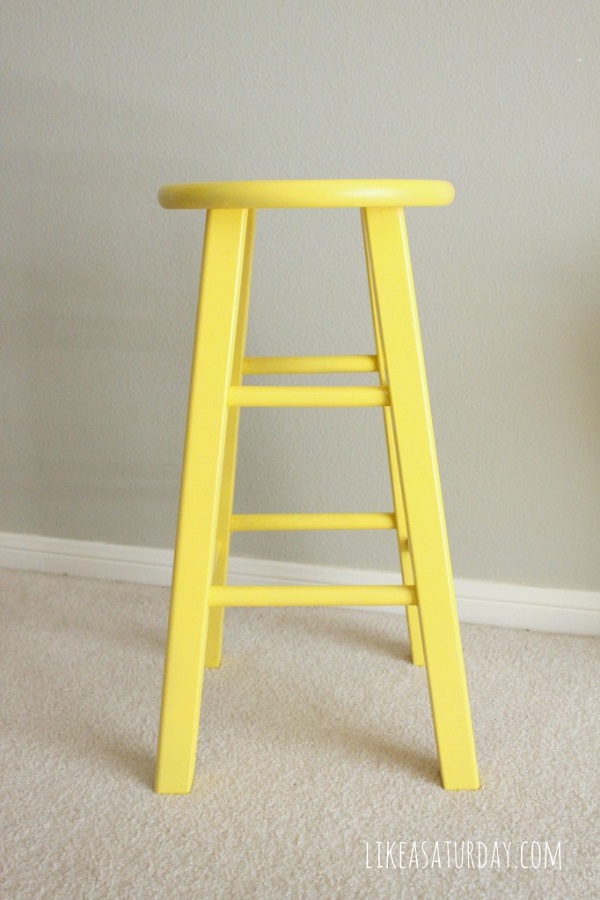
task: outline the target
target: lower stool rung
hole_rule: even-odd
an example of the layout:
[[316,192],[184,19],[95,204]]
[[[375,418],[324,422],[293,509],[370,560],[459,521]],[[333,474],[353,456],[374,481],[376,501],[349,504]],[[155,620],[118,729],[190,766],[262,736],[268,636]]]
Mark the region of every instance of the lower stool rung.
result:
[[368,605],[381,606],[410,606],[416,604],[416,593],[414,587],[401,585],[303,586],[273,586],[253,585],[251,586],[214,586],[210,588],[208,600],[211,607],[268,607],[305,606],[309,607],[328,606],[364,606]]

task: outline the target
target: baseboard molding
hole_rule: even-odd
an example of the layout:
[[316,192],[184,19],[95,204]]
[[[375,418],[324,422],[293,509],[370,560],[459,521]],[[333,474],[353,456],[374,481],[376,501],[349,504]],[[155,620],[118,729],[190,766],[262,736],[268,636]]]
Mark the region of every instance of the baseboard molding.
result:
[[[455,579],[455,586],[460,622],[540,631],[585,635],[600,635],[600,593],[556,588],[539,587],[463,579]],[[172,550],[139,547],[7,533],[0,533],[0,567],[46,573],[165,586],[170,585],[173,557]],[[234,557],[230,559],[229,580],[231,584],[388,584],[398,581],[394,574],[377,570],[359,570],[265,560]],[[403,612],[403,608],[383,607],[363,607],[393,613]]]

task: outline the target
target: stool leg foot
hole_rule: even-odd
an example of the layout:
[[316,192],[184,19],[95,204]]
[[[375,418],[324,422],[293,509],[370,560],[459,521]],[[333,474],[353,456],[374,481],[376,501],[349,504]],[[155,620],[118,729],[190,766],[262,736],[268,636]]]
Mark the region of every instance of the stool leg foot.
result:
[[365,214],[368,247],[372,266],[374,294],[387,369],[391,415],[404,497],[432,713],[442,784],[447,789],[462,790],[479,788],[479,780],[467,688],[457,615],[442,499],[405,223],[403,210],[389,209],[368,209]]
[[[219,552],[214,571],[213,585],[225,585],[227,580],[230,540],[230,523],[233,506],[240,412],[240,407],[231,407],[228,412],[221,490],[217,527],[217,542],[219,546]],[[247,331],[255,222],[255,210],[248,210],[243,266],[231,380],[231,386],[241,385],[243,377],[243,366]],[[207,668],[219,668],[221,660],[225,609],[216,607],[210,609],[205,664]]]
[[421,667],[425,664],[421,627],[418,608],[414,606],[406,607],[406,616],[411,652],[411,658],[414,665]]
[[211,669],[220,667],[221,662],[222,648],[224,625],[224,618],[225,608],[212,607],[209,611],[206,652],[205,659],[205,667]]
[[248,215],[246,210],[210,210],[207,215],[195,342],[190,389],[166,654],[155,788],[158,793],[187,793],[191,789],[195,766],[201,695],[208,626],[208,592],[212,581],[227,418],[227,396],[231,379]]

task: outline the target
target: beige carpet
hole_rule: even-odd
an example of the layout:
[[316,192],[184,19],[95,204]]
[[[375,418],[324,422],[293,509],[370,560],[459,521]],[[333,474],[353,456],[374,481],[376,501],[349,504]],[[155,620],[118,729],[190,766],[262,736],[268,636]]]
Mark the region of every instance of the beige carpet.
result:
[[464,625],[463,636],[483,788],[472,793],[447,793],[439,787],[424,672],[409,665],[404,620],[399,616],[342,610],[233,610],[228,612],[224,665],[206,676],[196,784],[188,797],[158,797],[151,792],[168,599],[165,589],[3,571],[0,575],[1,756],[0,889],[2,898],[144,898],[456,898],[591,898],[600,896],[598,861],[598,795],[600,768],[598,733],[598,641]]

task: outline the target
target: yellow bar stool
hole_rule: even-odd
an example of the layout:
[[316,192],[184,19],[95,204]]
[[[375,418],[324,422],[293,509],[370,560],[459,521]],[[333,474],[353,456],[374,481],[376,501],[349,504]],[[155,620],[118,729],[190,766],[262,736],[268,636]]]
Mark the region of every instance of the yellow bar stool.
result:
[[[176,794],[190,792],[194,775],[204,666],[217,667],[220,663],[224,607],[270,606],[405,605],[413,662],[426,668],[442,786],[450,790],[478,789],[479,781],[437,462],[403,207],[448,205],[455,193],[447,182],[404,180],[326,180],[171,184],[159,190],[160,205],[170,209],[207,209],[191,380],[165,666],[155,791]],[[354,207],[361,210],[376,355],[248,358],[244,356],[256,208]],[[287,407],[382,406],[392,488],[394,512],[369,514],[233,515],[232,507],[240,407]],[[403,583],[397,586],[234,587],[225,585],[231,532],[244,530],[365,529],[396,529]],[[245,386],[244,374],[326,373],[378,372],[379,386],[318,387]]]

